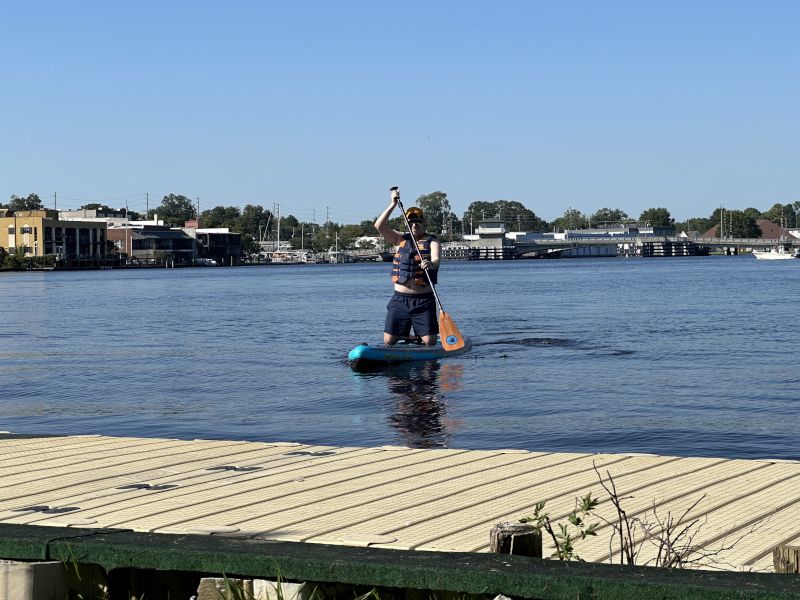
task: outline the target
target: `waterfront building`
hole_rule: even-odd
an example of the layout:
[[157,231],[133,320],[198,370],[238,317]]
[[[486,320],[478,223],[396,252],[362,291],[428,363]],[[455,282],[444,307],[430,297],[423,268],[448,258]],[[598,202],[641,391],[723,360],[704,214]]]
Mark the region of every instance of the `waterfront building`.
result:
[[147,225],[164,226],[164,220],[159,220],[157,214],[154,215],[152,220],[141,220],[133,221],[129,220],[126,211],[112,209],[108,210],[98,209],[80,209],[78,210],[63,210],[59,211],[59,219],[63,221],[82,221],[105,222],[110,226],[122,227],[127,225],[136,226]]
[[12,254],[18,248],[23,248],[26,256],[54,255],[59,259],[97,258],[106,255],[107,227],[106,221],[100,221],[77,219],[61,219],[58,211],[49,209],[22,211],[11,211],[7,209],[0,209],[0,246]]
[[195,240],[196,257],[213,260],[218,264],[228,265],[239,264],[242,252],[241,233],[230,232],[228,228],[201,228],[196,220],[187,221],[181,231]]
[[172,229],[162,226],[131,222],[120,226],[113,226],[108,229],[108,238],[115,246],[119,252],[125,254],[136,262],[148,264],[160,261],[168,261],[180,264],[189,264],[193,262],[196,256],[195,239],[179,229]]
[[[515,240],[507,233],[505,223],[501,220],[480,220],[474,234],[465,235],[463,245],[467,246],[472,249],[469,254],[469,259],[480,260],[511,259],[515,257]],[[464,254],[463,249],[457,247],[452,250],[443,251],[443,258],[461,258]]]

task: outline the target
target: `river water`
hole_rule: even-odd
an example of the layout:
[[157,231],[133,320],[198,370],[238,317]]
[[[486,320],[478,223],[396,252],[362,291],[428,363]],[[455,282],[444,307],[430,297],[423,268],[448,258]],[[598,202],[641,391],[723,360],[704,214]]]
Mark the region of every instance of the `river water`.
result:
[[0,429],[14,432],[279,441],[337,445],[528,449],[540,451],[635,452],[685,456],[800,459],[800,376],[798,368],[800,261],[762,262],[745,256],[635,259],[566,259],[545,261],[445,262],[440,273],[440,298],[460,329],[475,340],[475,348],[466,355],[363,374],[353,372],[345,362],[347,351],[361,341],[379,342],[391,287],[387,264],[317,265],[33,273],[0,273]]

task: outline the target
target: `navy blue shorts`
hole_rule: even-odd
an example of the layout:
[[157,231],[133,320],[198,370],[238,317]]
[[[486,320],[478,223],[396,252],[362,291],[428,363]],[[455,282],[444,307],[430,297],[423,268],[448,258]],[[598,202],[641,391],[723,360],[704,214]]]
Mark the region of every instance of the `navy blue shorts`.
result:
[[395,291],[387,306],[387,314],[385,328],[385,332],[395,336],[405,337],[409,335],[412,325],[417,336],[437,335],[439,331],[437,316],[437,308],[433,293],[423,294],[403,294]]

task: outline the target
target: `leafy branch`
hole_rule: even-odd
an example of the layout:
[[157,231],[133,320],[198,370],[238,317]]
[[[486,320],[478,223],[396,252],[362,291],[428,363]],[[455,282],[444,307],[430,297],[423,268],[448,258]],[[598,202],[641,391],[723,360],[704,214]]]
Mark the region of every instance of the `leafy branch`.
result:
[[[603,476],[595,463],[594,470],[615,511],[615,518],[606,518],[593,512],[601,502],[589,493],[582,498],[576,498],[576,506],[564,522],[553,523],[549,514],[545,509],[545,501],[536,502],[532,516],[520,518],[520,523],[531,525],[535,530],[548,532],[556,551],[550,556],[563,561],[584,560],[576,553],[575,544],[589,536],[596,536],[600,523],[587,523],[594,515],[611,528],[612,533],[609,539],[609,552],[612,563],[615,555],[619,554],[621,564],[653,566],[664,568],[686,568],[700,566],[707,568],[721,568],[727,565],[720,557],[762,526],[762,519],[756,522],[746,531],[736,538],[727,535],[703,541],[696,541],[708,518],[691,516],[707,495],[701,496],[677,516],[670,511],[664,516],[658,512],[656,501],[652,501],[651,508],[639,516],[630,515],[623,506],[624,502],[634,497],[621,495],[609,470]],[[643,563],[640,554],[647,545],[654,550]]]
[[[670,510],[665,517],[659,514],[656,502],[652,501],[651,509],[641,517],[632,517],[623,509],[622,502],[633,496],[620,496],[609,470],[603,478],[595,463],[592,465],[603,488],[609,495],[610,500],[616,510],[616,520],[610,521],[599,516],[613,531],[608,545],[613,562],[615,537],[619,545],[620,562],[632,565],[639,564],[664,568],[687,568],[700,565],[705,568],[722,567],[727,564],[719,558],[723,553],[732,549],[746,537],[758,530],[764,521],[759,520],[737,538],[731,540],[727,534],[716,546],[710,547],[711,541],[695,542],[708,518],[689,517],[706,497],[705,493],[676,517]],[[639,555],[646,542],[655,548],[654,556],[643,562],[639,561]]]
[[551,557],[564,561],[573,560],[583,561],[575,551],[574,545],[576,541],[584,539],[588,536],[597,536],[596,529],[600,523],[587,524],[587,519],[599,502],[591,497],[591,491],[585,497],[576,500],[576,506],[568,517],[568,523],[557,523],[557,532],[547,512],[543,512],[545,501],[541,501],[535,504],[533,517],[521,517],[520,522],[524,524],[529,524],[539,531],[543,529],[549,534],[555,546],[556,550]]

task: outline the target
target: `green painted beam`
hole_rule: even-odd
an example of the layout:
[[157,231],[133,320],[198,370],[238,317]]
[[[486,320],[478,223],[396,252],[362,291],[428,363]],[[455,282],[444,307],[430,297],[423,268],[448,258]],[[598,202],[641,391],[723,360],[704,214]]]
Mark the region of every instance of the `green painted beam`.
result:
[[800,575],[791,575],[675,570],[588,563],[573,563],[480,553],[443,553],[272,541],[249,537],[155,534],[124,531],[60,528],[0,524],[0,558],[23,560],[55,560],[97,564],[106,569],[133,568],[234,575],[256,578],[282,578],[288,580],[321,582],[492,595],[501,594],[517,598],[535,598],[545,600],[574,600],[578,598],[601,598],[627,600],[710,599],[800,599]]

